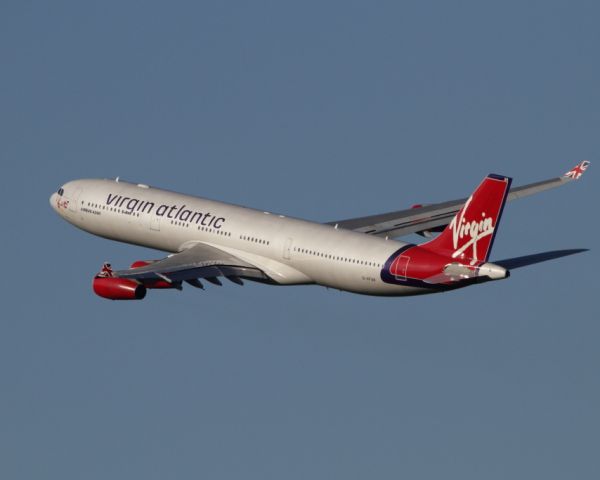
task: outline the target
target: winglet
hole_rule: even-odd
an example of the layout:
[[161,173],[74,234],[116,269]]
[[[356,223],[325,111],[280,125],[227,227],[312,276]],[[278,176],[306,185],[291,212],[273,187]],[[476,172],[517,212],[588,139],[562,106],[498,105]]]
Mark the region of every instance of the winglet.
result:
[[105,262],[102,267],[100,272],[96,275],[96,277],[109,278],[114,276],[114,273],[111,265],[109,262]]
[[572,169],[567,172],[563,175],[564,178],[568,178],[572,180],[576,180],[580,178],[583,174],[590,164],[591,162],[584,160],[578,164]]

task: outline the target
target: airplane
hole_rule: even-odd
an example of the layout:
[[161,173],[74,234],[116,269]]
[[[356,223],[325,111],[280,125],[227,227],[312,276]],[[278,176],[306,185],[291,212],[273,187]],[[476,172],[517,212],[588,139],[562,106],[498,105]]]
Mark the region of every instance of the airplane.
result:
[[[584,251],[584,249],[555,251],[491,262],[489,258],[505,203],[563,185],[581,177],[591,162],[583,161],[562,176],[514,188],[510,177],[492,174],[485,177],[470,197],[431,205],[415,205],[408,209],[364,217],[320,223],[230,204],[120,180],[84,179],[67,182],[50,196],[50,205],[64,220],[85,231],[104,238],[169,252],[164,259],[134,261],[128,269],[115,270],[106,262],[92,281],[93,292],[102,297],[113,300],[140,300],[152,289],[181,289],[184,283],[204,290],[202,280],[215,285],[222,285],[222,277],[241,286],[245,280],[274,285],[317,285],[360,294],[379,296],[400,296],[436,293],[509,277],[512,269]],[[419,244],[406,243],[394,239],[413,233],[421,234],[427,241]]]

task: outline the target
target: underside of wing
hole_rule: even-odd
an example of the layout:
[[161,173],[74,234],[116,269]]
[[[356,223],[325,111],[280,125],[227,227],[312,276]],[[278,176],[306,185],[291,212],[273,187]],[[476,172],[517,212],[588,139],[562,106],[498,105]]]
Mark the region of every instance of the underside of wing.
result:
[[576,254],[588,251],[588,249],[583,249],[579,249],[557,250],[538,253],[496,261],[494,263],[508,269],[512,270],[526,266],[527,266]]
[[130,279],[142,282],[162,281],[175,284],[185,281],[195,286],[200,286],[197,279],[204,279],[219,284],[218,277],[225,277],[236,283],[241,283],[242,278],[268,282],[269,278],[264,272],[255,266],[236,257],[218,248],[200,243],[188,249],[161,260],[150,262],[144,262],[138,267],[113,272],[115,277]]
[[[343,220],[328,222],[328,224],[342,228],[379,236],[398,237],[414,233],[427,233],[448,225],[467,200],[466,198],[423,206],[418,206],[408,209],[380,214]],[[542,191],[558,187],[573,180],[579,179],[591,162],[583,161],[562,176],[510,189],[507,199],[509,201],[521,198],[538,193]]]

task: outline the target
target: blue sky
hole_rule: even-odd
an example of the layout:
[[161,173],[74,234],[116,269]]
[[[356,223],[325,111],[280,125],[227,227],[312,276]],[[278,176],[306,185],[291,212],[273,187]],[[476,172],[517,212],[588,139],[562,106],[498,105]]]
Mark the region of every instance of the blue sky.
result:
[[[6,2],[0,8],[0,148],[4,213],[2,293],[3,313],[0,323],[0,474],[1,478],[93,479],[234,478],[257,479],[598,478],[599,377],[597,173],[600,120],[598,2],[99,2]],[[510,279],[434,296],[388,299],[364,297],[313,287],[278,288],[252,284],[176,292],[151,292],[143,302],[108,302],[93,295],[90,280],[105,259],[120,267],[138,259],[157,258],[162,254],[93,237],[61,221],[48,206],[48,196],[67,180],[86,177],[121,178],[324,222],[467,196],[488,172],[513,176],[515,185],[557,176],[584,158],[593,164],[581,182],[507,205],[491,260],[562,248],[591,248],[587,253],[517,270]]]

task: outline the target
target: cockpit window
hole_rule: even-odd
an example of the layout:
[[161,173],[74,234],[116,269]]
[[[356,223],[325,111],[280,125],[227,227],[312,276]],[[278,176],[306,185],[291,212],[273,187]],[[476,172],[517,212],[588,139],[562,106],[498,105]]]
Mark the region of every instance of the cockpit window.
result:
[[64,191],[62,187],[60,188],[59,188],[57,192],[59,196],[62,196],[64,193]]

